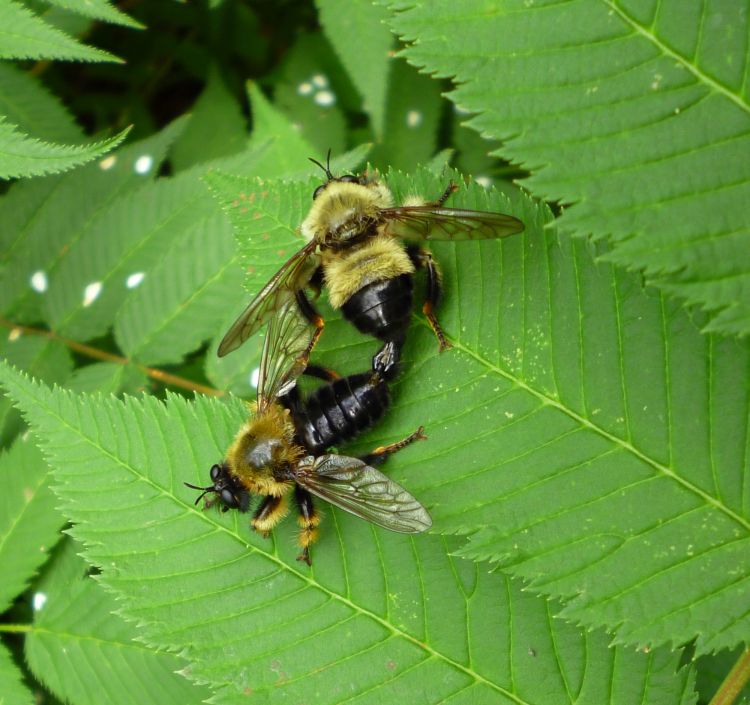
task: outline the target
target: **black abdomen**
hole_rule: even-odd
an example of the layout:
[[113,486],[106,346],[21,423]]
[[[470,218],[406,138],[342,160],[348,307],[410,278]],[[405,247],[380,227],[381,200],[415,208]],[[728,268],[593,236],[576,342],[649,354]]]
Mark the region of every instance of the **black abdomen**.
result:
[[389,404],[389,394],[387,384],[379,375],[368,372],[342,378],[318,388],[303,403],[292,408],[294,423],[299,441],[312,455],[320,455],[330,447],[349,440],[380,419],[384,414]]
[[393,341],[401,345],[410,321],[413,297],[413,284],[412,275],[407,273],[387,280],[374,282],[362,288],[349,298],[341,308],[344,316],[362,333],[374,336],[384,341]]

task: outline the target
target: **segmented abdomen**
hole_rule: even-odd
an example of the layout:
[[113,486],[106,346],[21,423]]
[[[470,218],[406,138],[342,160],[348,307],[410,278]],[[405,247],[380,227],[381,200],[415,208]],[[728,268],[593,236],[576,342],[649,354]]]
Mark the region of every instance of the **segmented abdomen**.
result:
[[307,398],[302,409],[298,409],[294,412],[294,422],[299,440],[312,455],[320,455],[332,446],[340,444],[352,438],[380,419],[384,414],[389,404],[389,394],[386,382],[378,375],[368,372],[345,377],[320,387]]
[[413,279],[411,274],[403,274],[386,280],[373,282],[353,294],[341,307],[344,317],[351,322],[362,333],[374,336],[384,341],[402,342],[410,322],[413,298]]

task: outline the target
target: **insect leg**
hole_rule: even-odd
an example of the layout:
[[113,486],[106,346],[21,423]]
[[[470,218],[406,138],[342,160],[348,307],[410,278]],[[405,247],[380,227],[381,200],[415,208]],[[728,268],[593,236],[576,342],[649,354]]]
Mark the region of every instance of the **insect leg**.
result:
[[434,205],[442,206],[445,202],[454,192],[458,191],[458,186],[451,181],[448,186],[438,200],[434,202]]
[[303,374],[323,380],[325,382],[333,382],[341,378],[341,375],[332,369],[316,365],[308,365],[303,372]]
[[253,529],[262,535],[267,538],[271,530],[285,517],[288,512],[288,504],[286,500],[286,496],[274,497],[276,496],[265,496],[255,513],[252,520],[252,525]]
[[362,461],[368,465],[375,466],[382,463],[391,455],[397,452],[412,443],[418,440],[427,440],[427,436],[424,433],[424,427],[420,426],[417,430],[405,438],[397,442],[385,446],[381,446],[375,449],[370,453],[359,458]]
[[325,325],[324,320],[320,314],[305,294],[303,290],[299,289],[295,295],[298,306],[303,316],[314,325],[316,329],[306,349],[299,358],[300,362],[306,366],[311,352],[321,335]]
[[438,265],[429,251],[418,246],[409,246],[407,251],[416,268],[425,268],[427,275],[427,291],[422,310],[438,340],[440,353],[450,348],[450,344],[446,339],[443,331],[438,322],[434,312],[442,293],[442,277]]
[[295,488],[294,496],[299,512],[298,522],[300,527],[300,531],[298,540],[302,550],[297,559],[311,565],[310,547],[318,538],[318,528],[321,519],[314,506],[312,495],[305,489],[297,485]]

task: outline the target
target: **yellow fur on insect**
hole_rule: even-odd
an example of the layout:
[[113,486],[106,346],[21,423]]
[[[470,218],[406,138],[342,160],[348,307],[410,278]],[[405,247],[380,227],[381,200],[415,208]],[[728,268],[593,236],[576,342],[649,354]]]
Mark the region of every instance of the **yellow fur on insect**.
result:
[[286,517],[289,511],[289,504],[286,495],[282,495],[278,504],[265,516],[261,518],[252,518],[252,528],[259,533],[266,535],[283,519]]
[[321,522],[321,515],[315,511],[310,517],[306,517],[299,515],[297,519],[299,526],[303,529],[317,528]]
[[[277,481],[274,477],[274,470],[282,469],[294,466],[304,454],[304,450],[293,442],[294,434],[294,427],[287,410],[276,404],[272,404],[266,411],[253,417],[241,427],[229,449],[226,458],[232,475],[236,477],[247,490],[255,494],[279,497],[287,493],[294,486],[291,481]],[[271,463],[260,469],[249,463],[248,456],[259,442],[271,442],[273,446],[273,458]]]
[[325,251],[321,255],[326,285],[331,306],[335,309],[339,308],[354,294],[365,286],[373,282],[389,280],[403,274],[412,274],[415,270],[414,265],[399,241],[385,235],[366,240],[361,244],[335,254]]
[[319,530],[316,528],[304,528],[298,535],[298,543],[302,548],[306,548],[312,545],[318,538],[319,534]]
[[307,242],[314,239],[323,244],[330,234],[338,231],[343,228],[350,222],[355,223],[363,217],[369,217],[376,221],[380,209],[392,206],[393,198],[387,186],[378,181],[372,181],[366,184],[360,184],[348,182],[331,181],[326,184],[324,189],[313,202],[311,209],[299,229]]

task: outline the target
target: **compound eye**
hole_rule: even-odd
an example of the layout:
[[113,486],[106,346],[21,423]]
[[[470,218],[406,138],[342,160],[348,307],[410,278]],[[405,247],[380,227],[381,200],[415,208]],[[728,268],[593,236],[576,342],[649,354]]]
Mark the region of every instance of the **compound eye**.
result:
[[212,481],[216,481],[219,476],[220,472],[220,466],[216,464],[211,467],[210,474],[210,476]]
[[322,192],[325,189],[326,185],[324,184],[319,186],[315,189],[315,190],[313,194],[313,200],[317,199],[317,198]]
[[229,507],[234,508],[238,506],[237,502],[234,496],[231,491],[227,489],[223,489],[220,494],[222,503],[225,507]]
[[341,182],[350,183],[359,183],[359,179],[357,176],[353,175],[345,175],[337,179]]

